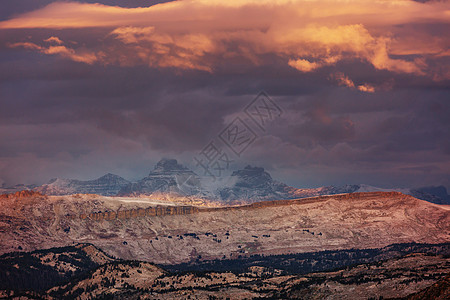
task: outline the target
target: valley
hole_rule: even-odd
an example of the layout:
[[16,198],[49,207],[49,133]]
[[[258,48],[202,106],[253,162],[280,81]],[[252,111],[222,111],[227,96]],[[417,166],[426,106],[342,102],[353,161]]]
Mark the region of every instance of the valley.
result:
[[[0,265],[8,277],[2,277],[0,283],[0,298],[42,299],[233,299],[374,299],[400,297],[414,298],[415,294],[422,295],[419,299],[446,299],[450,291],[448,276],[450,269],[449,253],[449,243],[440,245],[412,244],[399,244],[383,249],[369,249],[352,252],[357,256],[341,251],[322,253],[309,253],[304,256],[315,259],[305,261],[312,269],[301,268],[290,270],[264,266],[264,261],[272,257],[255,259],[239,270],[227,268],[225,263],[223,270],[209,271],[184,271],[175,266],[158,266],[147,262],[120,260],[110,257],[94,246],[87,244],[0,256]],[[336,268],[329,266],[321,271],[314,271],[314,262],[318,262],[327,257],[335,256],[331,261],[338,262],[345,258],[349,259],[346,265]],[[372,252],[385,257],[375,261],[357,262],[356,257],[376,258],[366,255]],[[393,256],[388,255],[392,252],[398,252]],[[42,276],[36,276],[40,269]]]

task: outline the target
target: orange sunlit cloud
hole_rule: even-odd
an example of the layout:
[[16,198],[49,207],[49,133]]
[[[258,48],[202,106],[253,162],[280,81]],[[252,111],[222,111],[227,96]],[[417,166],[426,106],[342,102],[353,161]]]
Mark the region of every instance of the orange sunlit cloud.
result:
[[49,38],[44,40],[44,42],[52,43],[60,45],[63,44],[63,41],[62,41],[57,37],[52,36],[50,37]]
[[[61,45],[44,47],[38,45],[30,42],[23,43],[18,43],[8,44],[12,48],[21,47],[32,50],[36,50],[42,53],[52,55],[60,55],[61,57],[68,58],[74,61],[79,62],[90,64],[95,63],[98,59],[97,54],[84,51],[80,51],[76,52],[75,50]],[[52,39],[47,39],[46,42],[55,41]],[[58,39],[61,43],[63,42]]]
[[352,89],[357,89],[360,91],[364,92],[371,93],[375,92],[375,87],[369,84],[365,83],[361,85],[356,86],[354,82],[347,76],[341,72],[334,73],[331,77],[336,80],[337,84],[341,86],[345,86]]
[[[252,0],[214,1],[186,0],[160,4],[144,8],[125,8],[73,2],[57,2],[40,9],[0,23],[0,29],[26,28],[44,28],[53,32],[51,37],[45,40],[49,45],[38,46],[40,42],[22,42],[9,43],[15,47],[20,46],[47,54],[58,55],[78,62],[129,65],[143,64],[153,67],[172,67],[182,69],[195,69],[213,72],[216,65],[227,59],[239,57],[256,65],[264,64],[263,55],[274,55],[284,60],[285,64],[301,72],[314,72],[326,66],[335,66],[339,61],[352,60],[366,62],[378,70],[385,70],[395,73],[413,74],[438,79],[448,79],[448,72],[438,73],[426,61],[449,55],[449,39],[429,35],[420,24],[449,24],[450,6],[448,2],[433,1],[425,3],[403,0],[399,1],[337,0],[260,1]],[[105,38],[114,39],[115,45],[99,45],[90,49],[80,49],[63,46],[63,42],[58,36],[58,30],[66,28],[77,28],[84,30],[89,27],[109,28],[109,33]],[[374,88],[368,83],[357,84],[343,84],[367,92],[373,92]],[[400,25],[418,24],[419,30]]]

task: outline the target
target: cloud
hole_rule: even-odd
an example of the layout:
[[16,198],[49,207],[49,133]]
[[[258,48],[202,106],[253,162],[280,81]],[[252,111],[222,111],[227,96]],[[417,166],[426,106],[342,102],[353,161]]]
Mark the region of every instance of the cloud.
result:
[[[369,62],[377,69],[382,69],[400,73],[414,73],[420,75],[424,74],[423,69],[425,66],[417,61],[408,61],[401,59],[392,59],[389,55],[388,50],[391,39],[385,36],[375,37],[361,24],[336,26],[335,27],[310,25],[301,29],[288,29],[283,34],[280,32],[275,34],[278,44],[290,45],[283,51],[289,55],[296,55],[314,57],[318,62],[310,62],[304,59],[300,59],[291,65],[292,66],[303,71],[310,71],[321,66],[332,65],[341,60],[346,59],[363,59]],[[293,48],[294,44],[298,47]]]
[[309,62],[308,60],[302,59],[299,59],[295,60],[289,60],[288,64],[292,67],[293,67],[303,72],[309,72],[314,70],[321,66],[320,64],[313,62]]
[[[186,0],[164,3],[148,7],[129,8],[76,2],[56,2],[39,9],[0,23],[0,29],[43,28],[56,32],[63,29],[108,28],[109,34],[96,36],[97,42],[81,53],[67,47],[50,49],[40,52],[48,54],[57,53],[64,57],[85,63],[118,64],[123,66],[142,65],[161,68],[192,69],[214,72],[226,62],[245,61],[257,66],[271,63],[267,56],[301,72],[315,72],[324,67],[336,67],[341,61],[368,62],[376,69],[419,76],[428,76],[436,80],[446,80],[449,74],[430,63],[437,57],[447,56],[448,41],[430,36],[427,31],[428,24],[446,24],[447,16],[450,7],[448,3],[434,1],[423,3],[412,1],[376,1],[354,0],[348,1],[332,0],[320,1],[316,0],[278,1],[212,1]],[[60,45],[61,40],[53,37],[45,40]],[[374,91],[366,85],[357,88],[363,91]],[[413,43],[410,36],[417,33],[418,40]],[[413,29],[407,24],[415,24]]]
[[185,0],[143,8],[125,8],[117,6],[71,2],[58,2],[0,23],[0,163],[0,180],[8,184],[21,182],[42,183],[55,176],[90,179],[112,171],[133,180],[145,176],[160,157],[174,156],[188,163],[261,90],[265,89],[283,109],[283,116],[263,132],[257,130],[258,138],[236,163],[260,165],[272,170],[272,176],[299,187],[362,182],[375,185],[405,185],[450,184],[449,170],[450,164],[448,84],[449,44],[448,3],[440,2],[337,0],[331,1],[195,1]]
[[[127,8],[116,6],[110,6],[96,3],[62,2],[54,2],[41,9],[21,15],[1,23],[0,28],[80,28],[106,26],[139,26],[150,23],[157,23],[164,21],[205,22],[209,24],[212,19],[216,20],[219,27],[238,28],[253,28],[255,24],[263,25],[275,21],[279,24],[305,23],[314,20],[324,19],[329,23],[335,23],[335,21],[345,21],[356,24],[363,22],[372,25],[395,25],[422,20],[428,20],[447,21],[448,4],[443,1],[431,1],[426,3],[404,0],[390,1],[344,0],[293,0],[272,1],[238,0],[233,1],[207,0],[185,0],[164,3],[148,7]],[[230,17],[239,24],[224,24],[223,21]],[[301,19],[285,18],[294,16],[301,17]],[[267,15],[258,21],[255,19]],[[251,17],[243,20],[244,16]],[[378,16],[385,15],[384,19]],[[189,14],[185,14],[188,8]]]
[[365,92],[369,92],[371,93],[375,92],[375,87],[372,86],[368,84],[358,85],[358,90]]
[[[356,89],[363,92],[373,93],[376,90],[374,86],[370,84],[366,83],[359,85],[356,86],[354,82],[347,76],[343,73],[341,72],[337,72],[330,77],[335,80],[340,86],[345,86],[352,89]],[[387,83],[383,84],[386,85],[386,84]]]
[[352,80],[343,74],[344,73],[339,72],[337,73],[336,73],[334,77],[335,77],[339,85],[346,86],[350,88],[355,88],[355,86]]
[[33,50],[37,50],[41,51],[43,48],[40,46],[36,44],[29,42],[19,42],[17,43],[12,43],[8,44],[9,47],[14,48],[18,47],[22,47],[26,49]]
[[[151,33],[152,34],[156,28],[152,26],[148,27],[137,27],[127,26],[125,27],[120,27],[111,32],[111,35],[115,35],[118,39],[127,44],[137,43],[144,40],[151,41],[157,39],[154,35],[152,39]],[[165,42],[171,42],[171,38],[167,36],[165,37],[160,37],[159,41]]]
[[45,49],[42,50],[43,53],[48,54],[57,54],[63,57],[66,57],[78,62],[82,62],[85,63],[90,64],[94,63],[97,59],[96,55],[91,53],[81,53],[83,54],[78,53],[73,49],[68,48],[64,46],[50,46],[49,48]]
[[[21,47],[32,50],[36,50],[42,53],[52,55],[58,55],[65,58],[68,58],[74,61],[88,64],[92,64],[98,60],[97,54],[92,53],[88,51],[75,51],[74,49],[59,45],[57,46],[51,46],[45,47],[29,42],[20,42],[18,43],[13,43],[8,46],[13,47],[11,48]],[[60,39],[56,37],[52,37],[50,41],[54,42],[58,41],[60,43],[64,43]],[[49,42],[49,39],[43,41],[45,42]]]
[[44,42],[52,43],[60,45],[63,44],[63,40],[62,42],[58,37],[53,36],[49,37],[50,38],[44,40]]
[[[125,51],[133,51],[142,63],[154,67],[171,67],[183,69],[195,69],[207,71],[211,71],[211,67],[207,62],[203,61],[205,54],[214,52],[215,46],[208,36],[204,34],[172,34],[162,33],[155,31],[155,27],[137,27],[128,26],[116,28],[109,34],[123,43]],[[117,51],[122,52],[123,48]]]

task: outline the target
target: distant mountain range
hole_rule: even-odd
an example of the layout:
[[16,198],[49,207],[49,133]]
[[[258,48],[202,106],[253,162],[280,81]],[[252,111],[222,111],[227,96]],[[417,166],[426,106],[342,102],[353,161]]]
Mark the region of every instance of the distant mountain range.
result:
[[214,183],[208,178],[200,176],[174,159],[161,159],[148,176],[136,182],[131,182],[117,175],[107,174],[97,179],[85,181],[80,180],[56,178],[41,186],[31,185],[32,186],[18,185],[7,188],[0,188],[0,192],[7,193],[23,190],[35,190],[47,195],[96,194],[107,196],[139,196],[143,195],[150,196],[172,195],[220,201],[229,204],[245,203],[269,200],[290,199],[311,197],[325,195],[361,192],[388,191],[396,191],[411,195],[417,198],[438,204],[450,204],[450,197],[445,187],[441,186],[412,189],[385,189],[362,184],[337,187],[332,186],[301,189],[292,187],[275,180],[271,176],[264,168],[247,166],[243,169],[235,171],[229,176],[221,178]]
[[56,178],[49,181],[48,183],[34,189],[35,190],[48,195],[64,195],[81,193],[82,194],[96,194],[108,196],[115,196],[121,189],[130,184],[130,182],[119,176],[109,173],[97,179],[85,181],[69,179],[60,179]]

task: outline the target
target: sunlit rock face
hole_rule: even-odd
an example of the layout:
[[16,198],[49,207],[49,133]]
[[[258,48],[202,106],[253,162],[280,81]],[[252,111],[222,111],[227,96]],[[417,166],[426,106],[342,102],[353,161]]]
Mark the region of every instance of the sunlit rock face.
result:
[[91,243],[119,258],[145,260],[160,263],[177,263],[195,260],[199,255],[205,259],[234,258],[240,255],[296,253],[337,249],[382,247],[390,244],[414,242],[427,243],[448,243],[450,216],[448,207],[427,202],[396,192],[375,192],[371,193],[357,193],[290,200],[263,201],[244,206],[222,207],[205,207],[154,199],[153,197],[111,197],[92,195],[47,196],[27,194],[10,196],[1,198],[0,227],[0,254],[20,250],[26,251],[57,246],[63,246],[76,242]]

